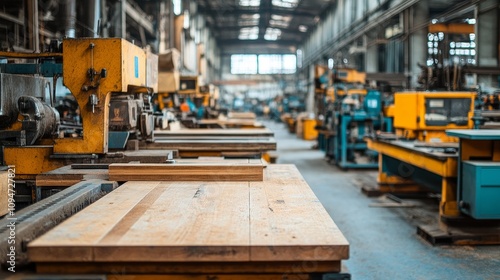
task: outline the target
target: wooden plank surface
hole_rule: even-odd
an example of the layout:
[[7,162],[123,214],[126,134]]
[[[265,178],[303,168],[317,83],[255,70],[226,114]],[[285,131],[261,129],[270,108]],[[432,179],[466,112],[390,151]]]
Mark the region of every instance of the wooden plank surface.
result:
[[348,259],[349,246],[347,241],[294,165],[270,165],[266,171],[266,180],[262,182],[250,182],[250,215],[251,261],[272,261],[276,260],[287,261],[320,261],[344,259]]
[[263,171],[264,165],[261,160],[247,160],[242,161],[240,160],[208,161],[179,161],[172,164],[111,164],[109,167],[109,178],[113,181],[149,181],[153,180],[172,181],[263,181]]
[[274,138],[254,139],[248,138],[250,139],[241,139],[233,140],[229,139],[219,140],[199,140],[193,139],[181,140],[177,139],[169,140],[165,139],[156,141],[152,143],[148,143],[141,146],[141,149],[156,149],[178,150],[179,152],[188,151],[217,151],[221,152],[228,151],[259,151],[259,152],[271,150],[276,150],[276,141]]
[[72,169],[71,166],[66,166],[44,173],[40,174],[36,176],[36,185],[39,187],[44,187],[48,186],[53,187],[68,187],[73,185],[83,180],[96,179],[108,180],[108,170],[104,169]]
[[34,262],[71,262],[114,261],[118,262],[217,261],[249,261],[249,214],[248,183],[244,182],[128,182],[36,240],[29,244],[29,257]]
[[255,120],[256,118],[256,114],[252,112],[229,112],[227,116],[230,119],[250,119]]
[[335,262],[348,258],[348,243],[297,170],[293,165],[271,165],[264,169],[264,182],[128,182],[28,245],[29,256],[32,261],[44,263],[57,262],[99,263],[106,262],[142,263],[197,262],[225,262],[229,267],[231,262],[302,262],[306,261]]
[[274,132],[266,128],[261,129],[183,129],[174,131],[170,130],[155,130],[154,133],[155,137],[161,137],[166,136],[171,137],[178,136],[176,137],[197,136],[211,136],[234,137],[274,137]]
[[0,170],[0,216],[2,216],[8,213],[8,201],[9,195],[8,197],[9,174],[8,170]]
[[216,125],[232,127],[238,127],[243,126],[248,127],[263,128],[264,126],[263,124],[254,120],[244,119],[228,119],[224,120],[214,119],[203,119],[196,122],[200,125]]

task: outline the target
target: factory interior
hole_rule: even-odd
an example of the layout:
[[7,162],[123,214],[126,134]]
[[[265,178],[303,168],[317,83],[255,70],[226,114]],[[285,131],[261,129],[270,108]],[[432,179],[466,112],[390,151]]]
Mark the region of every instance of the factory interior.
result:
[[1,0],[0,8],[0,279],[19,280],[204,280],[299,279],[324,280],[377,279],[500,279],[500,0]]

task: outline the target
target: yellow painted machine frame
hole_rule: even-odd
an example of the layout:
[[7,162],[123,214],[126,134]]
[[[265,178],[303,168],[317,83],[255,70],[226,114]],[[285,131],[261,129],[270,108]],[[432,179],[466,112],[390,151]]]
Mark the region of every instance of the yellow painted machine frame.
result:
[[[108,152],[108,130],[109,106],[111,93],[119,93],[128,92],[131,86],[135,87],[135,91],[144,92],[157,86],[153,84],[148,84],[147,76],[148,63],[147,59],[148,55],[144,50],[121,38],[84,38],[80,39],[63,39],[63,78],[64,84],[71,92],[79,105],[83,127],[83,137],[77,138],[60,138],[44,141],[45,145],[40,145],[24,147],[4,147],[4,159],[6,164],[16,166],[16,176],[21,179],[29,179],[40,173],[49,171],[70,164],[69,159],[62,157],[54,158],[53,154],[66,155],[74,155],[78,154],[93,155],[104,154]],[[96,95],[98,103],[92,107],[89,101],[92,95]],[[106,77],[100,77],[99,73],[104,69],[107,73]]]
[[[442,142],[457,142],[458,140],[454,137],[450,137],[446,135],[445,130],[450,129],[472,129],[474,126],[472,119],[474,112],[474,100],[476,96],[476,92],[399,92],[394,94],[394,106],[393,110],[394,116],[394,126],[396,130],[396,135],[409,139],[414,139],[427,142],[438,140]],[[469,120],[467,125],[459,126],[454,124],[450,124],[443,126],[429,126],[425,124],[425,100],[428,98],[447,99],[464,98],[471,98],[470,110],[468,116]]]
[[395,176],[391,176],[385,173],[382,168],[382,155],[387,155],[400,161],[408,163],[416,167],[429,171],[442,177],[441,187],[440,216],[445,217],[455,217],[460,215],[457,203],[457,186],[456,182],[457,174],[457,158],[453,157],[441,158],[428,156],[385,141],[375,140],[367,138],[368,148],[379,152],[379,167],[378,184],[387,188],[395,187],[392,189],[380,190],[389,192],[399,190],[399,185],[409,185],[409,187],[403,190],[408,191],[416,192],[425,190],[414,183]]

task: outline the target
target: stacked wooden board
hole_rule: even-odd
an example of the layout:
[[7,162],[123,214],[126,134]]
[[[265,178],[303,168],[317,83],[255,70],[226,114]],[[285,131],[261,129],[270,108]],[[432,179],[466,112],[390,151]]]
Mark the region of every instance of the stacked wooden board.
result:
[[69,187],[83,180],[96,179],[119,181],[169,180],[182,181],[250,181],[263,180],[263,169],[266,165],[259,159],[230,159],[226,160],[222,159],[207,158],[202,160],[177,159],[174,164],[144,163],[135,162],[127,163],[105,164],[74,164],[66,166],[47,172],[37,175],[36,180],[37,187]]
[[[250,182],[174,182],[158,181],[128,182],[28,245],[29,256],[41,273],[75,273],[88,274],[97,273],[134,275],[141,274],[185,274],[225,274],[226,279],[235,279],[231,274],[253,273],[245,279],[255,279],[259,275],[266,275],[268,279],[282,279],[284,274],[291,275],[340,271],[341,261],[348,258],[349,244],[297,170],[293,165],[271,165],[264,169],[264,181]],[[313,266],[303,266],[306,262]]]
[[260,158],[263,153],[276,150],[277,147],[275,138],[269,137],[261,138],[253,137],[255,138],[233,139],[229,138],[208,140],[204,139],[171,139],[163,138],[152,143],[146,143],[139,148],[146,150],[148,149],[157,150],[161,149],[178,151],[178,155],[183,158],[205,156],[236,156],[253,158],[257,157]]
[[169,139],[183,140],[186,139],[203,139],[207,140],[224,139],[233,139],[256,138],[263,138],[267,137],[269,138],[274,136],[274,133],[270,130],[266,128],[258,128],[256,129],[192,129],[170,130],[155,130],[154,134],[156,140]]
[[113,181],[151,181],[155,180],[176,181],[262,181],[264,164],[260,159],[245,159],[243,160],[207,161],[180,161],[175,163],[165,164],[111,164],[109,167],[109,179]]

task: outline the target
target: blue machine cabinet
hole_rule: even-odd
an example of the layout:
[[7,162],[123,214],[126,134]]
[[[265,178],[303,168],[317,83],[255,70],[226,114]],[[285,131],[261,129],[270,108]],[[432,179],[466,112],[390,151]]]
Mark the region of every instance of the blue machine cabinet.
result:
[[447,130],[447,134],[450,136],[458,137],[460,141],[460,151],[458,161],[458,180],[457,199],[460,211],[476,219],[500,219],[500,130]]

